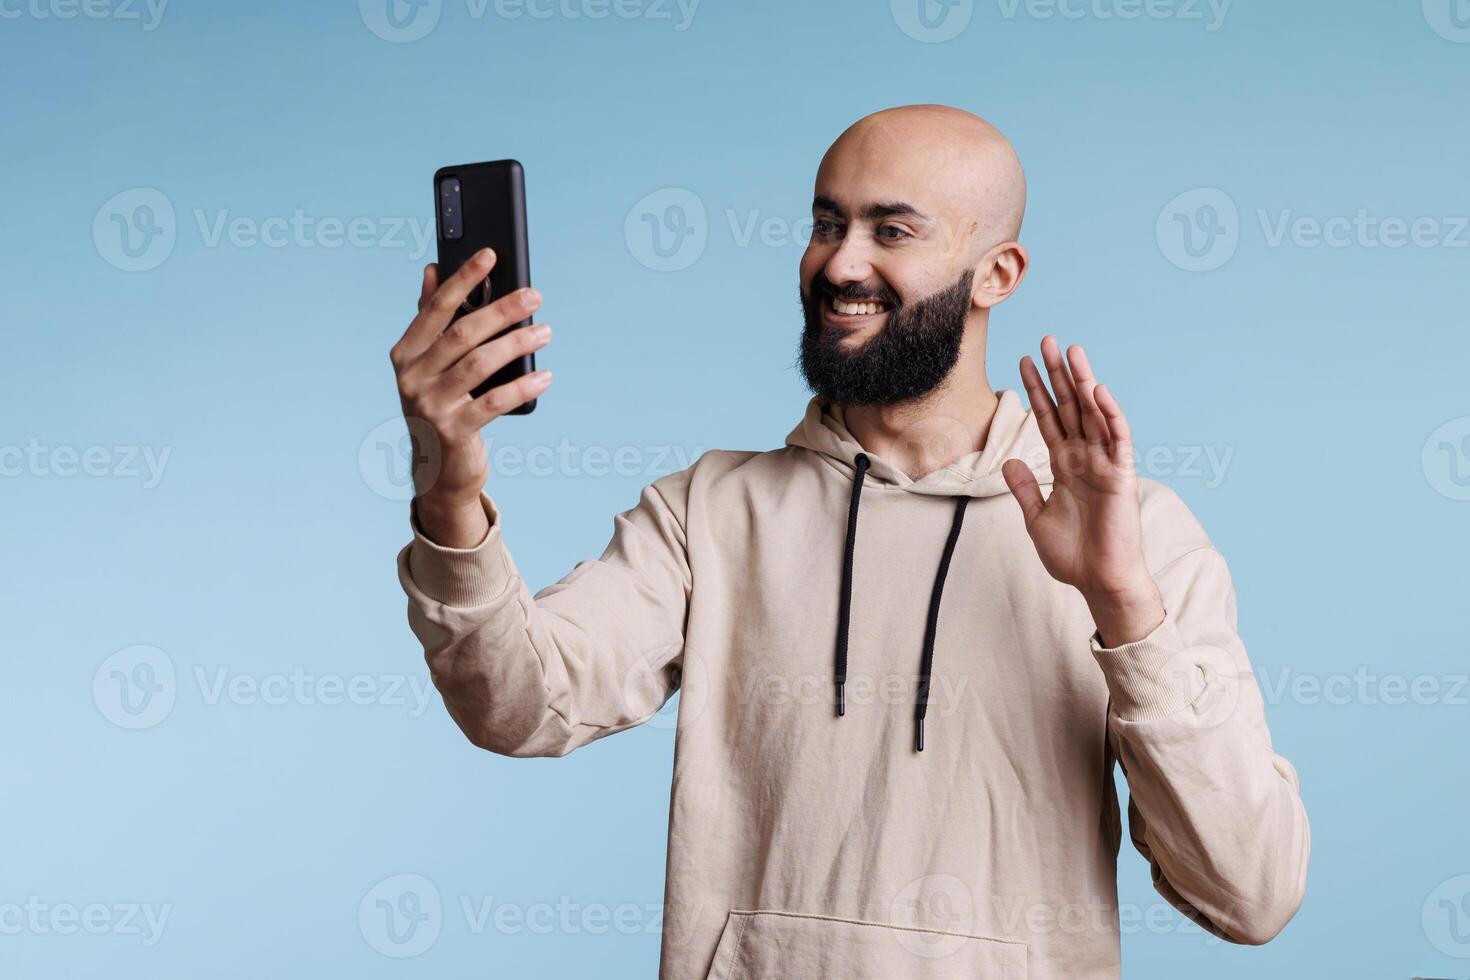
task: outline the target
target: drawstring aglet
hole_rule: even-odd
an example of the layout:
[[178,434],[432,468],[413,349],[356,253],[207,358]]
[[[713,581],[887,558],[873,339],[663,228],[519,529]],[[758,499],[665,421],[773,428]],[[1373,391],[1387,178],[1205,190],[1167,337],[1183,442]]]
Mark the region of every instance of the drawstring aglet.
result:
[[922,716],[917,718],[916,731],[916,741],[915,745],[916,751],[922,752],[924,749],[924,720]]
[[844,682],[840,680],[836,682],[836,703],[837,715],[841,716],[845,715],[845,686]]

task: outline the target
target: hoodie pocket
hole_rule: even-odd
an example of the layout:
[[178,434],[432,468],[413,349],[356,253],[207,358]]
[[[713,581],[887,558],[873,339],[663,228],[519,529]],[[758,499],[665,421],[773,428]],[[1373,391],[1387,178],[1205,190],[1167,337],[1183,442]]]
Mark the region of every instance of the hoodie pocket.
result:
[[707,980],[901,980],[1027,980],[1026,944],[963,934],[788,912],[761,910],[729,912]]

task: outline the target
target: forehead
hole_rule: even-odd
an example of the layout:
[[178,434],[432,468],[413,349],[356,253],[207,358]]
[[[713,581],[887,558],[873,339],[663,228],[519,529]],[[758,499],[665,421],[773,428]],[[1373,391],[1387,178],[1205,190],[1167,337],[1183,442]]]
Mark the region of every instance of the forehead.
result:
[[874,127],[861,132],[845,134],[827,153],[818,169],[814,195],[830,199],[846,210],[854,213],[869,205],[902,201],[929,215],[957,215],[964,211],[967,200],[959,176],[964,170],[953,157],[952,150],[937,141],[923,140],[912,134],[885,127]]

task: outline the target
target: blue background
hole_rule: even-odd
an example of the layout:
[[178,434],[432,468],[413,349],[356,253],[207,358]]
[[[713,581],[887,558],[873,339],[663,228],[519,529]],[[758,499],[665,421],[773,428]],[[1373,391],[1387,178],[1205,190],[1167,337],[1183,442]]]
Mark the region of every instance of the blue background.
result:
[[[1015,361],[1050,331],[1083,344],[1128,411],[1139,443],[1175,458],[1148,473],[1178,488],[1232,564],[1244,639],[1263,678],[1275,743],[1298,767],[1315,838],[1308,895],[1299,916],[1266,948],[1236,948],[1175,924],[1124,936],[1127,976],[1470,976],[1470,951],[1437,936],[1438,897],[1464,898],[1470,801],[1465,785],[1467,516],[1470,234],[1453,226],[1468,211],[1470,43],[1420,2],[1235,2],[1212,31],[1211,16],[1101,17],[1127,0],[1090,0],[1078,18],[980,0],[955,38],[930,43],[905,32],[887,0],[793,4],[702,0],[686,25],[673,4],[628,1],[648,16],[589,18],[589,0],[566,0],[547,17],[444,0],[436,27],[418,41],[387,40],[369,28],[374,4],[173,0],[151,31],[146,7],[62,20],[48,0],[6,1],[1,22],[0,290],[6,350],[0,380],[4,681],[0,688],[0,907],[150,904],[171,916],[156,944],[120,927],[98,936],[0,918],[2,972],[22,977],[651,976],[656,970],[673,714],[560,760],[508,761],[473,749],[434,700],[421,712],[404,693],[427,678],[392,565],[408,534],[388,350],[410,318],[425,260],[392,225],[430,220],[430,173],[447,163],[517,156],[527,168],[534,276],[557,336],[541,360],[557,378],[535,415],[492,426],[492,452],[564,444],[579,464],[491,477],[512,550],[535,588],[598,552],[641,486],[704,449],[779,447],[807,399],[795,370],[797,262],[819,155],[847,123],[880,106],[938,100],[985,114],[1011,137],[1030,173],[1029,279],[992,320],[991,383],[1015,388]],[[437,942],[414,960],[379,955],[357,912],[379,882],[405,872],[426,877],[444,902]],[[1351,216],[1433,218],[1444,242],[1395,248],[1271,240],[1281,218]],[[1184,269],[1169,202],[1196,188],[1219,188],[1238,211],[1235,250],[1208,272]],[[139,731],[121,727],[105,661],[141,643],[174,668],[171,711]],[[644,196],[672,186],[700,202],[704,245],[662,272],[638,237]],[[222,216],[247,230],[299,211],[313,220],[367,218],[373,241],[331,248],[307,233],[278,247],[209,235]],[[387,704],[217,694],[218,679],[259,684],[294,672],[362,685]],[[131,272],[112,216],[143,222],[138,187],[161,192],[177,235]],[[476,925],[461,904],[556,909],[551,927]],[[1162,904],[1125,841],[1121,899],[1146,910]],[[1288,686],[1357,673],[1379,679],[1332,701]],[[1387,677],[1438,685],[1423,703],[1388,704]],[[74,474],[56,449],[95,453],[99,475]],[[629,447],[635,464],[606,475],[597,454]],[[1187,458],[1207,450],[1230,462],[1218,480]],[[169,453],[159,480],[127,455]],[[771,219],[766,243],[741,230]],[[597,912],[634,921],[598,929]]]

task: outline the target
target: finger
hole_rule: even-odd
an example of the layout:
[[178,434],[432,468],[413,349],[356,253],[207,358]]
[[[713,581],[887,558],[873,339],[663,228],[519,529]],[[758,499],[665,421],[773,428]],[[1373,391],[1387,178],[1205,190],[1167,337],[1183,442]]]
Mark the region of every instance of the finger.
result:
[[1043,339],[1041,347],[1043,359],[1048,371],[1058,411],[1059,420],[1066,437],[1075,438],[1083,435],[1075,389],[1056,340],[1053,336],[1049,335]]
[[1038,483],[1033,472],[1024,462],[1018,459],[1009,459],[1002,464],[1002,474],[1008,486],[1021,508],[1024,522],[1028,529],[1044,507],[1044,503]]
[[484,307],[458,319],[438,337],[420,359],[420,369],[431,375],[444,371],[459,361],[469,352],[507,328],[526,319],[539,307],[541,298],[537,291],[528,287],[509,294]]
[[449,398],[459,398],[470,392],[505,366],[518,358],[543,348],[549,341],[552,332],[546,324],[536,324],[508,332],[504,335],[474,348],[440,376],[435,385],[439,395]]
[[411,323],[398,345],[409,360],[413,359],[429,348],[448,324],[469,293],[484,280],[495,264],[495,253],[487,248],[474,253],[450,278],[439,285],[425,302],[419,313]]
[[424,269],[421,291],[417,306],[420,312],[438,287],[438,265],[430,262]]
[[469,403],[461,410],[460,417],[467,426],[478,429],[494,419],[539,396],[552,382],[551,372],[543,370],[524,375],[505,384],[494,387]]
[[1054,403],[1033,360],[1029,355],[1022,358],[1020,370],[1024,387],[1045,443],[1050,449],[1065,438]]
[[1131,429],[1119,404],[1105,384],[1099,384],[1095,390],[1096,400],[1107,421],[1112,441],[1112,456],[1116,462],[1131,462],[1133,450]]
[[1089,444],[1101,447],[1108,447],[1110,438],[1106,420],[1096,401],[1095,394],[1097,382],[1085,352],[1080,345],[1072,345],[1067,352],[1071,372],[1077,392],[1083,432]]

